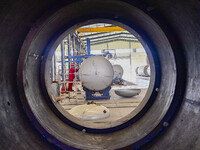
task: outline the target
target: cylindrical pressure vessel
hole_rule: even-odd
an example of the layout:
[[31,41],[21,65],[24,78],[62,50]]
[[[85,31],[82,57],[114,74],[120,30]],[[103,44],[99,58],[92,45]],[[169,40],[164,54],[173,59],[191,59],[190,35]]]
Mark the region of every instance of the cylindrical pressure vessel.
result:
[[150,66],[146,65],[145,66],[141,66],[136,68],[136,74],[140,76],[150,76]]
[[99,91],[104,89],[108,87],[111,83],[113,79],[114,74],[112,65],[111,64],[108,60],[101,56],[93,56],[88,58],[81,64],[79,72],[79,77],[82,82],[83,82],[83,86],[90,90],[97,91]]
[[122,65],[113,65],[114,76],[113,79],[117,78],[120,79],[121,79],[123,75],[123,71],[124,72],[122,67],[120,66]]

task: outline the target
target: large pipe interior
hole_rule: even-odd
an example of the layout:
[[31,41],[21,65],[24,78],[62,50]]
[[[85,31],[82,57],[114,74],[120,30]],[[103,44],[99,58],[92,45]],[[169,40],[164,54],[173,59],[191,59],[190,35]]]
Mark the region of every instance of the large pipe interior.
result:
[[[199,92],[200,74],[200,50],[199,11],[200,9],[198,1],[148,1],[144,0],[139,2],[135,1],[131,2],[110,0],[110,1],[91,0],[79,1],[46,1],[31,0],[29,1],[3,2],[0,5],[1,10],[0,21],[0,47],[1,51],[0,55],[1,81],[0,85],[1,91],[0,109],[1,127],[0,133],[1,137],[0,144],[2,149],[110,149],[147,149],[151,150],[166,149],[185,150],[189,149],[198,150],[200,146],[199,126],[200,126]],[[42,69],[47,68],[51,59],[47,55],[53,55],[51,49],[56,47],[70,29],[76,28],[82,25],[96,22],[101,20],[117,23],[135,34],[145,42],[147,53],[151,57],[150,63],[155,70],[155,74],[152,85],[146,97],[146,101],[144,104],[144,112],[138,109],[139,116],[123,127],[105,130],[100,129],[96,130],[91,129],[89,125],[80,122],[81,127],[76,126],[79,122],[69,115],[65,116],[60,108],[48,100],[48,91],[47,78],[49,70],[41,71]],[[86,132],[82,132],[81,129],[86,129]]]

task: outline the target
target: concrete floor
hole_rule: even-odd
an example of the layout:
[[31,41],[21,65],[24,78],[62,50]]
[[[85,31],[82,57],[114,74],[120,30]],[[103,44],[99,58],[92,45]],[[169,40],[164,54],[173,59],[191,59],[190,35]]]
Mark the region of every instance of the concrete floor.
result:
[[[105,119],[91,121],[94,123],[102,123],[115,121],[124,117],[134,110],[140,103],[143,99],[146,93],[147,89],[148,88],[141,87],[137,85],[130,85],[122,86],[118,85],[116,86],[112,86],[112,90],[111,88],[110,93],[111,97],[110,100],[91,100],[98,104],[102,105],[106,107],[110,110],[110,117],[109,117]],[[117,89],[130,89],[132,88],[141,88],[141,92],[138,96],[130,97],[132,98],[127,98],[121,97],[115,94],[114,90]],[[63,108],[67,111],[74,107],[80,105],[85,104],[90,100],[82,100],[78,101],[66,99],[63,100],[59,102]]]

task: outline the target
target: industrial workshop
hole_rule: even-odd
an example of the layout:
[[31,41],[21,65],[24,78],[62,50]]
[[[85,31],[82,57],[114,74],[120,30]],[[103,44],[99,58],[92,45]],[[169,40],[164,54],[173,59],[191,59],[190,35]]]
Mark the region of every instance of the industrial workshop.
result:
[[63,109],[73,116],[83,121],[92,122],[99,125],[101,125],[103,129],[114,121],[120,123],[119,119],[126,118],[126,120],[130,119],[128,116],[141,102],[145,96],[150,82],[150,67],[147,55],[142,45],[134,35],[122,28],[113,24],[99,23],[83,26],[70,33],[61,41],[52,57],[50,76],[50,80],[52,89],[48,91],[52,98],[53,103],[59,103]]
[[200,150],[200,44],[200,4],[198,0],[104,0],[12,0],[0,0],[0,112],[0,150]]

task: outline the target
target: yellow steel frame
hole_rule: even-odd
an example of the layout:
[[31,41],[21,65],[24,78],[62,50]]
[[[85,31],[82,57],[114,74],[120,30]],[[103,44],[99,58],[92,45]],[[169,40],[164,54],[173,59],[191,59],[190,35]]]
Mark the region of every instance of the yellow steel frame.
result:
[[95,28],[80,28],[76,30],[76,31],[80,33],[93,32],[107,32],[122,31],[126,31],[126,30],[120,27],[97,27]]

